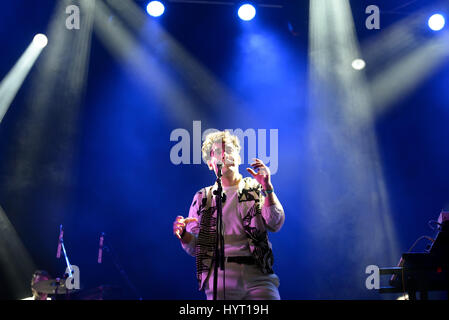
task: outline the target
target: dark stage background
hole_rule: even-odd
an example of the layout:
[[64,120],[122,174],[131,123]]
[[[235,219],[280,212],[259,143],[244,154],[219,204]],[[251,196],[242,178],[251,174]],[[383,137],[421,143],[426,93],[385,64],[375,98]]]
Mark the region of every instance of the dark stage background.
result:
[[[196,286],[194,258],[185,254],[172,232],[172,223],[177,215],[187,216],[194,193],[204,186],[213,184],[215,176],[204,164],[195,164],[194,121],[200,121],[201,131],[212,128],[220,129],[267,130],[267,150],[278,167],[272,178],[276,192],[285,209],[286,221],[279,233],[270,234],[275,256],[275,270],[280,279],[280,295],[284,299],[391,299],[398,295],[382,295],[365,287],[367,265],[393,266],[420,235],[434,235],[427,222],[437,218],[442,209],[449,210],[449,125],[448,62],[444,60],[411,90],[392,102],[380,112],[374,111],[371,123],[362,129],[326,110],[339,110],[342,104],[330,97],[318,106],[310,92],[309,1],[283,2],[284,9],[260,8],[254,21],[245,24],[235,16],[235,7],[223,5],[168,4],[164,15],[157,20],[145,15],[146,21],[137,28],[127,25],[149,62],[143,65],[126,42],[108,46],[104,33],[120,26],[121,11],[111,11],[102,34],[94,23],[86,77],[78,98],[60,94],[71,75],[60,70],[78,70],[67,57],[49,72],[44,71],[55,59],[50,57],[52,38],[34,65],[0,125],[0,204],[2,209],[0,295],[1,299],[19,299],[30,295],[29,282],[33,269],[46,269],[55,277],[64,274],[65,261],[55,257],[60,223],[64,226],[64,241],[71,263],[79,267],[82,290],[107,285],[123,287],[122,299],[205,299]],[[1,78],[6,75],[38,32],[47,33],[58,1],[15,0],[3,2],[0,14]],[[400,21],[418,11],[444,4],[437,1],[419,1],[396,11],[405,1],[378,0],[373,2],[350,1],[356,31],[363,53],[374,54],[377,48],[363,49]],[[174,164],[170,153],[178,141],[171,141],[170,136],[175,129],[185,129],[189,134],[189,164]],[[376,3],[381,9],[381,30],[367,30],[365,7]],[[103,264],[97,264],[98,242],[101,231],[106,233],[105,240],[114,250],[121,269],[117,269],[111,255],[105,252]],[[366,73],[368,79],[389,66],[368,62]],[[77,49],[69,44],[57,54],[77,56]],[[277,156],[270,144],[270,130],[277,130]],[[173,38],[158,43],[160,26]],[[424,23],[419,37],[436,37]],[[247,177],[248,153],[240,172]],[[146,1],[134,1],[144,14]],[[424,251],[426,242],[422,240],[414,250]],[[57,77],[49,82],[42,74]],[[263,143],[258,137],[258,151]]]

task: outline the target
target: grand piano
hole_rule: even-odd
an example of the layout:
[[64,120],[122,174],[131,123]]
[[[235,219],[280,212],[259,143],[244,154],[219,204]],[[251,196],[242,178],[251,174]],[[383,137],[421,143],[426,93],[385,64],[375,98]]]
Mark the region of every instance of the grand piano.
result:
[[389,281],[389,286],[379,288],[379,293],[403,293],[408,295],[408,300],[416,300],[418,291],[420,293],[419,297],[423,300],[428,300],[428,291],[446,291],[449,299],[449,223],[449,212],[441,212],[437,222],[437,233],[435,239],[433,239],[431,247],[425,252],[411,252],[403,253],[397,266],[388,268],[379,268],[379,275],[392,275]]

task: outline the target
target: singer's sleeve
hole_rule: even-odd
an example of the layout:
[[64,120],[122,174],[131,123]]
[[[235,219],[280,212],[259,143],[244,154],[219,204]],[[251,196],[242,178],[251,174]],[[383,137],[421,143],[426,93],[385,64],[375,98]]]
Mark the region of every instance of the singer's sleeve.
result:
[[193,221],[187,224],[186,231],[192,234],[193,236],[192,240],[188,243],[181,242],[182,247],[190,256],[195,256],[195,248],[198,235],[199,231],[199,214],[198,216],[199,208],[199,204],[201,203],[202,195],[202,191],[198,191],[195,195],[189,210],[189,217],[198,219],[197,221]]
[[262,206],[262,215],[264,219],[267,229],[272,232],[276,232],[280,230],[284,223],[285,219],[284,209],[280,203],[269,206]]

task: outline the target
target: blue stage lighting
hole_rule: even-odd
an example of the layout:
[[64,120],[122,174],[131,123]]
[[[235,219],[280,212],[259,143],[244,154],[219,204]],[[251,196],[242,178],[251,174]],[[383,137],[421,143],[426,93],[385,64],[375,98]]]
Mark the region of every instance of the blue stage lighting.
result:
[[435,14],[431,16],[428,21],[428,26],[434,31],[438,31],[442,29],[445,25],[445,19],[443,15],[439,14]]
[[241,5],[239,9],[238,10],[238,14],[239,18],[245,21],[249,21],[253,19],[254,18],[256,14],[256,10],[254,6],[248,3]]
[[154,17],[158,17],[162,15],[164,13],[165,9],[165,8],[162,2],[158,1],[153,1],[149,2],[146,8],[148,14]]

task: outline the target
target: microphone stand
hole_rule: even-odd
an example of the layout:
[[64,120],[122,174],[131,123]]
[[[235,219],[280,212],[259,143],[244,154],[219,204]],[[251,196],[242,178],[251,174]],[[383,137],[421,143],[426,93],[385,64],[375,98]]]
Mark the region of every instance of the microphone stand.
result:
[[[63,278],[66,280],[68,279],[66,278],[71,278],[73,275],[73,269],[69,261],[69,260],[64,244],[63,236],[62,235],[59,239],[59,244],[61,245],[65,259],[67,265],[68,273],[66,271]],[[63,227],[61,223],[60,228],[60,232],[63,232]],[[58,286],[55,291],[55,294],[58,294]],[[67,296],[69,292],[67,288],[66,289],[66,296]]]
[[[70,273],[68,275],[70,278],[73,274],[73,268],[72,268],[67,255],[64,244],[63,237],[63,236],[60,236],[59,240],[59,244],[62,248],[63,250],[63,252],[67,266],[68,269]],[[63,229],[62,223],[60,226],[60,234],[62,235]],[[59,258],[59,257],[60,256],[56,257]],[[59,256],[59,253],[58,254]]]
[[[216,196],[217,218],[216,223],[216,241],[214,259],[214,275],[213,296],[213,300],[217,300],[218,269],[223,270],[223,294],[225,295],[225,280],[224,273],[225,275],[224,246],[224,231],[222,219],[222,201],[224,197],[223,192],[221,181],[222,173],[222,164],[217,164],[217,182],[218,188],[214,193]],[[223,299],[225,299],[224,295]]]

